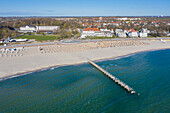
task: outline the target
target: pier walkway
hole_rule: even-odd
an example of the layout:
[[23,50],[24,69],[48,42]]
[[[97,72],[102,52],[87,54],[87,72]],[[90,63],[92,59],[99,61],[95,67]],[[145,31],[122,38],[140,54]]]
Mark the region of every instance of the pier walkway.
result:
[[116,83],[132,94],[135,94],[136,92],[137,91],[133,91],[135,90],[129,86],[114,76],[99,66],[90,60],[88,58],[89,63],[91,64],[95,67],[100,71],[102,72],[110,78]]

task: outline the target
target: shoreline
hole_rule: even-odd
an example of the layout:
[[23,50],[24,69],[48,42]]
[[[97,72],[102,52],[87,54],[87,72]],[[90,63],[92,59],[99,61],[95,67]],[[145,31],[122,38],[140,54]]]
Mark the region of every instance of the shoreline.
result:
[[[8,75],[2,76],[4,77],[0,77],[0,81],[4,81],[9,79],[16,78],[21,76],[25,76],[29,74],[43,71],[48,70],[48,69],[57,67],[58,69],[58,67],[71,66],[76,65],[80,65],[88,63],[88,59],[87,61],[83,61],[78,63],[62,64],[50,66],[45,67],[38,69],[27,71],[19,73]],[[137,54],[144,52],[149,52],[154,51],[165,50],[170,49],[170,48],[160,48],[156,49],[151,49],[139,51],[134,52],[123,55],[116,56],[114,57],[110,57],[104,58],[93,60],[93,61],[97,62],[101,62],[109,60],[114,60],[115,58],[115,60],[120,58],[120,59],[122,58],[131,56]]]

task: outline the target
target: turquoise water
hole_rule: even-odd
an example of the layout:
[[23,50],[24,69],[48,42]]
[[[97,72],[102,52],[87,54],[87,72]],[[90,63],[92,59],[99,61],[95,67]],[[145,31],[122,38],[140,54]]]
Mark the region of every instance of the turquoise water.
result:
[[70,66],[59,67],[54,69],[49,69],[39,72],[37,72],[14,78],[6,80],[0,82],[0,113],[7,112],[17,112],[15,113],[24,112],[42,112],[47,113],[47,112],[78,113],[97,113],[101,112],[108,113],[166,113],[170,112],[170,100],[169,96],[170,92],[169,85],[170,87],[170,50],[160,50],[158,51],[144,52],[133,55],[111,60],[96,62],[99,65],[126,83],[137,91],[141,96],[132,95],[116,84],[110,79],[100,72],[95,68],[89,64],[85,64]]

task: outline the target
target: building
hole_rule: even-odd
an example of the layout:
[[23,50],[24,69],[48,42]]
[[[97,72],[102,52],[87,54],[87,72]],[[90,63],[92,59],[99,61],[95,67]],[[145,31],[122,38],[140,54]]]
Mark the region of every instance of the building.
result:
[[60,26],[36,26],[36,31],[53,31],[61,29],[60,28]]
[[138,33],[139,37],[144,38],[148,37],[147,31],[146,33],[140,32]]
[[144,38],[148,37],[148,32],[146,28],[142,28],[142,29],[138,34],[138,36]]
[[165,24],[168,25],[170,26],[170,23]]
[[123,21],[130,20],[141,20],[141,18],[129,18],[126,17],[122,18],[117,18],[115,19]]
[[115,35],[119,37],[127,37],[126,33],[121,29],[115,29]]
[[104,33],[104,37],[113,37],[113,33],[112,35],[111,31],[105,31]]
[[118,35],[116,36],[121,37],[127,37],[126,33],[122,32],[120,32],[116,34]]
[[55,20],[61,20],[65,21],[74,20],[79,20],[76,18],[55,18]]
[[99,29],[95,28],[87,28],[83,30],[82,35],[81,37],[84,38],[88,36],[94,36],[99,35],[100,31]]
[[122,18],[117,18],[115,19],[120,20],[123,21],[121,20],[125,21],[129,19],[126,17]]
[[133,38],[137,38],[138,36],[138,32],[133,29],[130,29],[128,35],[128,37]]
[[35,32],[36,31],[36,27],[32,25],[24,25],[26,26],[21,26],[19,30],[19,32],[25,32],[23,33],[31,32]]
[[99,20],[103,20],[103,18],[101,17],[99,17]]
[[42,31],[40,32],[47,31],[45,32],[50,31],[52,31],[50,32],[57,30],[61,29],[60,28],[60,26],[38,26],[28,25],[24,25],[26,26],[21,26],[19,32],[25,32],[23,33],[31,32],[35,32]]
[[123,31],[122,29],[115,29],[115,32],[116,34],[120,32],[124,32]]
[[113,35],[112,36],[113,30],[114,29],[111,30],[106,28],[104,29],[100,29],[101,32],[104,33],[104,37],[112,37]]
[[97,28],[88,28],[84,29],[82,33],[81,38],[86,38],[87,36],[96,37],[94,36],[99,37],[112,37],[112,35],[110,31],[101,31]]
[[106,28],[107,29],[100,29],[100,31],[109,32],[111,32],[111,30],[110,30]]

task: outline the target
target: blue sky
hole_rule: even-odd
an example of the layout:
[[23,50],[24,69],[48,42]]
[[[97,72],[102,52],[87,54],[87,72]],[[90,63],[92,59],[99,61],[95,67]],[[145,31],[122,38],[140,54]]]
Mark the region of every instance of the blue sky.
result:
[[170,16],[170,0],[0,0],[0,16],[160,16],[158,15]]

